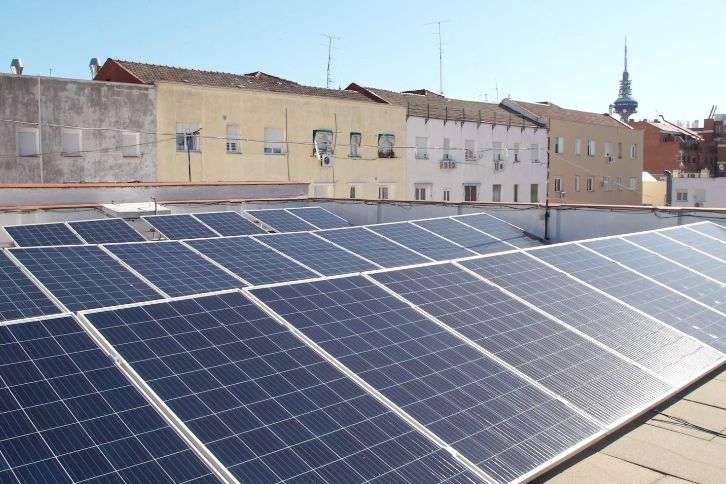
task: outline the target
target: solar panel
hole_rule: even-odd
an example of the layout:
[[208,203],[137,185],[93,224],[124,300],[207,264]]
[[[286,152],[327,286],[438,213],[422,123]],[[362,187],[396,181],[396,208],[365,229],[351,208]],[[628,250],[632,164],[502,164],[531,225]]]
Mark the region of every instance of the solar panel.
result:
[[0,468],[0,479],[4,482],[143,482],[216,481],[209,469],[122,374],[111,359],[93,342],[72,317],[68,316],[0,326],[0,448],[3,459]]
[[278,232],[286,232],[309,231],[315,230],[319,228],[311,224],[283,209],[265,209],[263,210],[246,210],[247,214],[260,221]]
[[655,252],[664,257],[683,265],[720,282],[726,285],[726,263],[708,256],[672,240],[653,232],[654,233],[639,234],[622,237],[626,240],[634,242],[640,246]]
[[717,283],[648,251],[618,238],[605,239],[582,242],[581,244],[633,269],[709,306],[721,311],[726,310],[726,296],[723,285]]
[[353,254],[335,246],[325,240],[308,233],[292,233],[258,236],[253,238],[291,257],[308,267],[324,275],[333,275],[362,272],[379,268],[371,263]]
[[658,231],[659,234],[688,245],[705,252],[715,257],[724,258],[723,254],[726,247],[723,242],[696,231],[692,230],[687,226],[666,230]]
[[659,323],[616,301],[521,253],[512,253],[464,261],[463,265],[592,338],[637,362],[669,381],[678,384],[688,381],[719,360],[720,353]]
[[194,218],[199,220],[223,236],[230,236],[260,234],[265,232],[260,226],[246,219],[236,212],[228,211],[223,212],[213,212],[193,214]]
[[0,254],[0,321],[6,321],[60,313],[60,309],[10,260],[4,250]]
[[189,248],[178,242],[152,242],[129,244],[114,244],[103,246],[171,297],[197,294],[241,287],[245,284]]
[[352,225],[344,219],[321,207],[302,207],[298,208],[288,208],[287,211],[299,217],[320,229],[328,229],[348,227]]
[[501,240],[520,248],[526,248],[540,246],[541,243],[526,236],[522,230],[499,219],[484,213],[465,215],[453,217],[455,219],[482,231],[497,239]]
[[471,256],[475,253],[431,233],[421,228],[406,222],[386,224],[368,226],[369,229],[375,232],[391,239],[434,260],[448,260]]
[[312,278],[320,276],[295,261],[247,237],[214,238],[210,239],[198,239],[184,242],[251,284],[256,285]]
[[497,481],[510,481],[518,479],[598,432],[599,427],[560,401],[549,396],[439,326],[362,276],[350,277],[250,290],[253,294],[347,367],[441,438],[456,451],[476,464]]
[[142,242],[146,239],[131,227],[127,222],[122,219],[114,218],[80,221],[69,222],[69,224],[88,244],[98,244],[120,242]]
[[459,222],[455,219],[449,218],[440,218],[417,221],[413,223],[467,248],[479,254],[485,254],[513,250],[512,246],[469,226]]
[[73,311],[131,303],[161,298],[161,295],[105,252],[99,246],[67,246],[63,247],[23,248],[9,249],[11,254],[29,270],[69,311]]
[[393,267],[430,262],[430,259],[416,253],[362,227],[352,227],[352,228],[318,231],[317,235],[360,255],[384,267]]
[[640,274],[577,245],[552,245],[545,250],[531,251],[531,255],[543,260],[601,290],[647,313],[708,345],[726,352],[726,319],[722,313],[690,299],[668,286],[663,286]]
[[429,441],[239,293],[229,293],[85,314],[94,325],[218,459],[240,482],[439,482],[447,479],[472,482],[480,479],[465,470],[448,452]]
[[721,225],[709,222],[709,223],[698,224],[689,226],[690,230],[691,229],[718,239],[726,244],[726,228]]
[[189,214],[180,214],[178,215],[165,215],[143,216],[141,218],[151,225],[158,232],[168,239],[176,240],[215,237],[220,235]]
[[473,275],[451,264],[439,264],[373,274],[372,277],[511,365],[556,394],[561,396],[608,426],[669,392],[673,388],[648,373],[512,298]]
[[72,230],[62,223],[43,223],[41,224],[32,224],[24,225],[4,226],[5,230],[17,246],[24,247],[51,246],[58,245],[74,245],[84,243]]

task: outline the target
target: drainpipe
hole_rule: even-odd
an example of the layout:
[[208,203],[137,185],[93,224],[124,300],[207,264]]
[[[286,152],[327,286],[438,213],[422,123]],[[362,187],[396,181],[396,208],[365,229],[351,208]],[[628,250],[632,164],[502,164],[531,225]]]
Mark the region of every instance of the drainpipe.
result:
[[669,170],[665,170],[666,180],[666,198],[665,202],[666,206],[672,206],[672,193],[673,181],[672,172]]

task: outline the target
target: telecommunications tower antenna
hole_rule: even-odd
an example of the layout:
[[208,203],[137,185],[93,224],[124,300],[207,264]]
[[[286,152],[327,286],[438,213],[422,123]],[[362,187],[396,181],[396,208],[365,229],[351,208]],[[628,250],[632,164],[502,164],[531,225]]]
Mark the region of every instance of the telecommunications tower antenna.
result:
[[326,88],[329,89],[332,82],[330,71],[331,63],[331,56],[332,46],[333,40],[340,40],[340,37],[333,36],[328,34],[320,34],[328,39],[328,50],[327,67]]

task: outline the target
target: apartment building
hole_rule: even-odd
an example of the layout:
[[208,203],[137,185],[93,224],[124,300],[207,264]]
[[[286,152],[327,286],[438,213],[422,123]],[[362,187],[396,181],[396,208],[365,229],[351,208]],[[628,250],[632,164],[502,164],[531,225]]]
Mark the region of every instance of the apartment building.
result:
[[700,152],[703,139],[700,135],[691,130],[663,120],[655,119],[654,120],[630,121],[628,125],[643,131],[644,140],[643,147],[643,170],[657,177],[663,177],[666,171],[686,173],[699,173],[702,165]]

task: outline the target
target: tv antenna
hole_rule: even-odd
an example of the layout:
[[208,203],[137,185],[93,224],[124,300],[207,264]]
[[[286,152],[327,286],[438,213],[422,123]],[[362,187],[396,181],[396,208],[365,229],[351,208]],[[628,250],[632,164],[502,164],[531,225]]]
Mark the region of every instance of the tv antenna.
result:
[[441,23],[448,23],[450,20],[442,20],[438,21],[432,22],[426,25],[431,25],[436,24],[438,28],[438,32],[437,33],[439,42],[439,61],[440,87],[439,94],[443,96],[443,48],[441,28]]
[[329,89],[332,82],[330,71],[331,61],[331,56],[332,46],[333,40],[340,40],[340,37],[333,36],[328,34],[320,34],[328,39],[328,50],[327,67],[326,88]]

